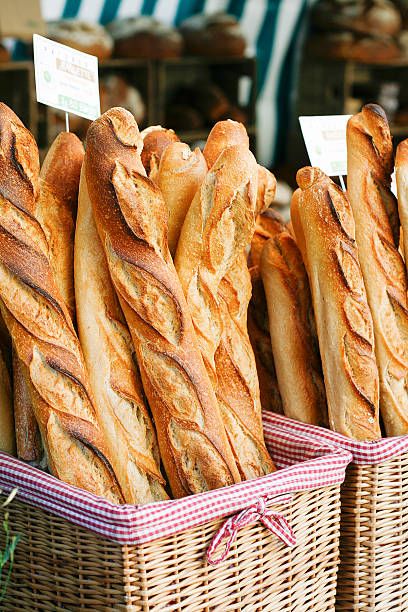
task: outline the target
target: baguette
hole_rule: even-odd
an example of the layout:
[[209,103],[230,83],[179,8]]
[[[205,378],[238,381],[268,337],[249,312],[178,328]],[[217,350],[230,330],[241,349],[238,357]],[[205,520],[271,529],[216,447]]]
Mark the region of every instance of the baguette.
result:
[[128,329],[111,281],[105,255],[95,224],[83,169],[81,181],[75,240],[75,286],[77,301],[77,316],[79,336],[89,374],[91,386],[99,409],[100,422],[111,450],[112,463],[128,503],[134,504],[147,503],[168,498],[163,488],[164,482],[159,469],[160,462],[155,431],[144,403],[141,384],[134,360],[134,350]]
[[354,219],[346,194],[317,168],[306,167],[297,172],[298,187],[293,196],[291,206],[292,226],[308,273],[317,328],[327,398],[330,427],[335,431],[358,440],[374,440],[381,436],[379,424],[379,391],[378,370],[375,360],[372,316],[369,309],[355,241]]
[[39,430],[31,398],[29,383],[24,374],[25,370],[24,366],[17,356],[15,349],[12,350],[13,371],[13,394],[14,416],[15,431],[17,455],[19,459],[39,465],[43,457],[43,449]]
[[167,245],[166,208],[159,189],[145,176],[140,158],[141,138],[132,115],[123,109],[114,108],[103,114],[88,130],[85,167],[87,186],[99,235],[106,255],[111,276],[133,339],[144,388],[155,420],[161,456],[174,497],[178,497],[232,484],[240,479],[225,433],[215,396],[200,355],[187,305]]
[[[81,142],[73,133],[62,132],[58,135],[47,153],[40,172],[40,193],[36,206],[35,215],[42,227],[48,243],[48,253],[57,286],[73,322],[75,319],[75,304],[73,274],[73,256],[74,228],[78,194],[79,178],[84,152]],[[32,406],[29,383],[23,375],[23,368],[14,352],[13,363],[14,406],[18,457],[36,463],[40,461],[42,453],[40,437]]]
[[275,198],[277,185],[275,175],[264,167],[258,164],[258,179],[257,202],[256,208],[258,214],[268,210],[268,209],[273,203]]
[[257,216],[254,234],[251,243],[251,247],[249,257],[249,268],[253,267],[257,268],[260,266],[262,251],[267,241],[285,230],[285,226],[283,218],[279,213],[272,209],[269,209]]
[[245,145],[227,147],[218,157],[215,164],[208,173],[200,191],[196,195],[186,217],[179,240],[175,262],[197,334],[203,358],[217,395],[227,433],[242,478],[246,479],[270,472],[274,467],[264,444],[256,366],[246,327],[246,314],[251,291],[244,250],[253,233],[256,205],[257,167],[255,160]]
[[161,157],[165,149],[172,143],[180,141],[178,137],[173,130],[164,128],[160,126],[150,126],[141,132],[141,137],[143,141],[143,148],[141,152],[141,160],[146,173],[152,180],[156,181],[158,173]]
[[45,236],[39,223],[34,215],[38,193],[39,167],[38,150],[32,135],[8,107],[0,102],[0,185],[2,204],[0,215],[0,309],[26,376],[32,384],[30,391],[35,414],[47,452],[48,464],[55,475],[69,484],[81,487],[117,503],[124,500],[111,466],[97,420],[80,347],[68,312],[54,280]]
[[402,231],[403,238],[402,243],[406,269],[408,269],[408,138],[399,144],[396,151],[395,170],[398,198],[398,208]]
[[390,190],[393,161],[392,141],[387,120],[384,112],[378,105],[366,105],[361,112],[350,119],[347,126],[348,172],[348,191],[356,225],[356,239],[363,276],[374,325],[375,348],[380,380],[380,408],[387,436],[400,436],[408,433],[408,328],[407,277],[403,260],[398,250],[400,231],[397,202]]
[[301,255],[295,241],[288,232],[284,231],[266,242],[262,252],[261,263],[261,273],[264,286],[268,310],[270,334],[276,372],[285,415],[299,421],[316,425],[327,425],[327,412],[325,392],[311,297],[308,279]]
[[9,373],[1,349],[0,352],[0,451],[2,451],[14,455],[16,451],[15,429],[14,424],[12,401],[12,394]]
[[49,248],[49,259],[54,272],[55,281],[73,321],[75,320],[74,266],[74,235],[79,185],[80,173],[84,155],[83,145],[76,135],[70,132],[62,132],[56,138],[48,151],[41,168],[40,177],[40,192],[35,214],[41,225],[45,234]]
[[187,144],[176,142],[169,145],[164,151],[161,157],[157,178],[157,184],[160,188],[169,212],[168,231],[168,241],[170,253],[174,257],[182,225],[189,207],[198,189],[204,180],[207,170],[206,160],[198,147],[192,152]]

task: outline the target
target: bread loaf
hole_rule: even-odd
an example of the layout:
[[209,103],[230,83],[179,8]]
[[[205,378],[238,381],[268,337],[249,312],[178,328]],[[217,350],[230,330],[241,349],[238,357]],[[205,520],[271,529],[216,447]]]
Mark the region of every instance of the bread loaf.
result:
[[77,301],[78,332],[98,410],[100,423],[111,451],[112,463],[128,503],[145,503],[168,498],[163,488],[164,482],[159,469],[160,462],[155,431],[144,402],[141,384],[134,360],[134,350],[128,329],[111,281],[105,255],[95,225],[87,188],[84,169],[81,175],[81,182],[75,240],[75,285]]
[[38,193],[39,160],[37,147],[31,134],[7,106],[0,104],[0,190],[2,202],[0,213],[0,304],[1,312],[12,338],[15,349],[32,384],[32,398],[35,414],[48,455],[48,464],[55,475],[65,481],[117,502],[124,500],[112,469],[98,424],[80,347],[68,312],[54,280],[46,239],[41,227],[34,215]]
[[151,126],[141,131],[141,137],[143,142],[143,146],[141,154],[141,160],[147,174],[152,180],[156,181],[161,157],[165,149],[172,143],[180,141],[178,137],[173,130],[164,128],[161,126]]
[[269,209],[257,216],[254,234],[251,243],[251,248],[248,260],[249,266],[250,268],[254,267],[257,268],[260,266],[262,251],[267,241],[285,230],[285,225],[282,216],[273,209]]
[[325,392],[308,277],[298,248],[295,241],[288,232],[284,231],[266,242],[261,256],[261,271],[268,309],[270,334],[276,372],[285,415],[301,422],[324,426],[327,422],[327,412]]
[[22,460],[31,462],[37,465],[40,464],[43,458],[43,449],[39,430],[32,403],[29,385],[31,384],[24,374],[25,370],[24,365],[19,359],[14,349],[13,352],[13,395],[14,417],[17,456]]
[[[58,289],[73,321],[75,320],[75,306],[73,272],[74,229],[77,203],[80,171],[84,153],[83,146],[74,133],[61,132],[51,146],[44,160],[40,174],[40,191],[35,210],[35,216],[39,221],[47,239],[49,257]],[[14,406],[16,430],[17,452],[20,459],[37,463],[41,459],[42,451],[38,428],[34,414],[28,380],[23,375],[23,369],[14,351],[13,364]]]
[[53,142],[44,160],[40,174],[40,192],[35,214],[41,225],[45,234],[49,248],[49,257],[58,289],[73,320],[75,319],[75,302],[73,269],[74,263],[74,235],[80,174],[84,153],[83,145],[76,135],[70,132],[61,132]]
[[208,173],[200,191],[196,195],[186,217],[179,240],[175,262],[197,334],[202,354],[220,404],[227,432],[242,478],[249,478],[270,472],[274,467],[264,445],[260,409],[259,390],[253,353],[246,330],[246,316],[250,293],[250,281],[243,250],[252,237],[256,208],[257,168],[255,160],[246,145],[236,145],[224,149]]
[[164,151],[161,157],[157,178],[157,184],[161,191],[168,209],[168,242],[171,255],[174,256],[184,218],[197,191],[204,179],[207,169],[206,161],[198,147],[192,152],[187,144],[176,142],[169,145]]
[[384,111],[378,105],[366,105],[360,113],[349,120],[347,128],[348,174],[348,191],[356,226],[356,239],[363,276],[374,324],[375,348],[380,380],[380,403],[381,413],[388,437],[408,434],[408,312],[406,271],[403,260],[398,250],[400,230],[397,203],[390,190],[393,156],[392,140]]
[[297,178],[299,188],[293,195],[291,207],[292,224],[309,278],[321,355],[328,407],[330,428],[342,434],[360,440],[372,440],[380,437],[378,409],[379,405],[378,370],[375,362],[373,324],[368,304],[355,241],[354,219],[346,194],[317,168],[306,167],[298,171]]
[[167,245],[166,208],[159,189],[143,175],[140,153],[142,141],[133,117],[125,109],[114,108],[104,114],[89,127],[85,163],[87,186],[99,235],[105,251],[112,280],[117,293],[133,339],[143,384],[155,422],[161,456],[174,496],[179,497],[231,484],[239,480],[239,475],[228,443],[216,400],[201,358],[188,309]]
[[0,352],[0,450],[14,455],[16,450],[15,430],[14,423],[11,386],[9,373],[1,349]]
[[398,198],[398,208],[403,237],[403,249],[406,269],[408,264],[408,138],[399,144],[397,148],[395,162],[395,170]]
[[249,140],[247,132],[243,124],[229,119],[227,119],[216,123],[210,132],[203,150],[203,154],[206,160],[208,168],[212,168],[221,152],[228,147],[233,146],[241,146],[249,148]]
[[258,164],[258,179],[257,202],[257,213],[259,214],[267,210],[273,203],[276,193],[276,179],[272,172],[271,172],[264,167]]

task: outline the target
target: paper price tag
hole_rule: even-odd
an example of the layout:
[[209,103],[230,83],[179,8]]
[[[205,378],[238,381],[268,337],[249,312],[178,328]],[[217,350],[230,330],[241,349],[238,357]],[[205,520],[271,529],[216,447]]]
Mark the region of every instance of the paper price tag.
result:
[[346,129],[347,123],[351,115],[331,115],[326,116],[306,116],[298,117],[309,158],[312,166],[319,167],[323,172],[329,176],[338,176],[347,175],[347,162]]
[[100,107],[98,77],[98,61],[96,57],[76,50],[38,35],[34,33],[33,40],[36,92],[38,101],[49,106],[92,120],[98,118],[100,114]]

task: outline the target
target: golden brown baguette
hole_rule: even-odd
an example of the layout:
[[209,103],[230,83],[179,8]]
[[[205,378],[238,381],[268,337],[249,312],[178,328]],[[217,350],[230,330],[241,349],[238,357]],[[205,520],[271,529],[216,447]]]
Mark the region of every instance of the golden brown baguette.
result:
[[308,279],[301,255],[294,239],[288,232],[284,231],[266,242],[262,252],[261,263],[261,273],[264,286],[268,310],[270,334],[276,372],[285,415],[301,422],[319,425],[327,425],[327,409],[323,377]]
[[31,384],[24,375],[25,369],[13,348],[13,396],[14,418],[17,456],[22,460],[31,462],[35,464],[40,464],[43,457],[43,449],[40,434],[31,399],[29,385]]
[[252,292],[250,303],[248,309],[248,333],[255,357],[259,383],[261,405],[263,409],[278,413],[283,415],[283,408],[276,373],[270,338],[269,323],[265,293],[259,268],[262,250],[268,239],[285,230],[283,218],[274,210],[270,208],[257,217],[254,234],[251,243],[251,248],[248,259],[248,264],[251,278]]
[[297,172],[298,189],[294,193],[291,205],[291,219],[297,242],[309,277],[323,369],[328,407],[330,428],[344,435],[360,440],[372,440],[381,437],[379,423],[379,391],[378,370],[375,360],[372,316],[369,309],[355,241],[355,228],[353,215],[346,195],[318,168],[305,167]]
[[207,172],[206,160],[198,147],[192,152],[187,144],[179,142],[175,142],[166,147],[161,157],[156,181],[162,193],[169,212],[168,227],[168,241],[170,253],[174,257],[182,225],[189,207],[198,189],[201,185]]
[[239,475],[228,443],[216,400],[201,358],[188,309],[167,244],[166,208],[159,189],[143,175],[144,170],[140,160],[141,138],[132,115],[123,109],[114,108],[104,114],[90,126],[88,131],[85,168],[88,192],[93,208],[97,229],[106,254],[111,277],[129,327],[135,347],[143,384],[155,422],[161,456],[174,496],[179,497],[231,484],[239,480]]
[[258,179],[257,202],[257,215],[267,210],[273,203],[276,193],[276,179],[272,172],[271,172],[264,167],[258,164]]
[[68,312],[54,280],[45,236],[34,214],[38,192],[39,163],[37,146],[31,134],[9,108],[0,103],[0,184],[2,203],[0,214],[0,308],[17,353],[32,384],[32,398],[35,414],[47,452],[49,466],[55,475],[65,481],[117,502],[124,500],[110,464],[97,420],[80,347]]
[[400,230],[397,203],[390,190],[393,156],[392,142],[388,124],[384,111],[378,105],[366,105],[360,113],[349,120],[347,128],[348,174],[348,191],[356,226],[356,239],[367,296],[374,324],[375,348],[380,380],[380,409],[388,437],[408,434],[408,325],[407,280],[404,262],[398,250]]
[[13,412],[12,393],[9,374],[2,351],[0,349],[0,450],[14,455],[16,451],[16,445],[14,419]]
[[253,232],[256,207],[257,165],[247,146],[238,145],[226,148],[217,158],[215,165],[209,171],[200,191],[196,195],[186,217],[179,240],[175,261],[180,280],[189,305],[204,360],[218,398],[227,432],[242,478],[249,478],[270,472],[274,467],[264,445],[256,367],[246,328],[246,315],[250,292],[250,279],[241,271],[247,271],[244,249],[249,242]]
[[53,142],[42,164],[40,175],[40,192],[35,214],[41,225],[45,234],[49,248],[49,259],[54,271],[55,282],[73,320],[75,319],[75,300],[73,271],[74,263],[74,236],[80,174],[84,153],[83,145],[76,135],[70,132],[61,132]]
[[[49,251],[49,257],[57,286],[73,321],[75,320],[75,304],[73,274],[74,229],[77,204],[80,171],[84,154],[83,145],[74,133],[61,132],[51,146],[44,160],[40,174],[40,193],[36,206],[35,215],[41,225],[47,240]],[[13,358],[13,377],[17,451],[19,458],[28,461],[37,462],[41,459],[42,451],[38,428],[34,414],[28,382],[23,375],[23,368],[14,353]]]
[[205,146],[203,150],[203,154],[206,160],[208,168],[211,168],[215,163],[221,152],[228,147],[233,146],[240,146],[249,148],[249,138],[246,129],[243,124],[233,120],[229,119],[228,120],[218,121],[211,130],[208,136]]
[[397,148],[395,162],[395,170],[398,198],[398,208],[403,237],[402,242],[404,256],[406,269],[408,269],[408,138],[399,144]]
[[173,130],[164,128],[161,126],[151,126],[141,131],[141,136],[143,143],[143,147],[141,153],[141,160],[147,175],[156,182],[158,173],[161,156],[165,150],[171,143],[178,142],[179,138]]
[[155,431],[144,402],[141,384],[135,363],[134,350],[129,332],[109,276],[109,271],[105,256],[94,221],[87,188],[84,169],[81,174],[81,182],[75,240],[75,283],[77,310],[78,331],[96,403],[99,408],[99,420],[111,453],[112,463],[128,503],[147,503],[168,498],[163,488],[164,482],[159,469],[160,461]]

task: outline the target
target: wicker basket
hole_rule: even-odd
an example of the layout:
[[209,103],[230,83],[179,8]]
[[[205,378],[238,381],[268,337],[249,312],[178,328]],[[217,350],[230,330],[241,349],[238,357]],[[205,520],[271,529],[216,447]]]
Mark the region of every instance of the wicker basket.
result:
[[[306,443],[301,436],[280,447],[275,428],[269,424],[266,432],[273,440],[274,459],[289,466],[272,475],[193,497],[141,507],[116,506],[62,483],[0,453],[0,485],[4,491],[17,485],[20,491],[9,507],[12,530],[23,535],[17,548],[12,578],[2,610],[76,610],[183,611],[220,610],[320,612],[334,610],[337,568],[339,559],[338,542],[340,514],[340,487],[350,455],[315,443]],[[213,567],[206,559],[206,551],[214,535],[228,516],[240,510],[240,516],[256,505],[261,498],[266,501],[267,513],[275,518],[285,517],[296,536],[296,546],[288,547],[259,521],[252,522],[237,532],[225,561]],[[111,538],[103,537],[99,532],[110,529]],[[93,526],[92,531],[83,525],[86,521]]]
[[347,469],[346,478],[341,490],[341,517],[340,562],[336,603],[336,610],[343,612],[361,611],[404,612],[408,611],[408,436],[384,439],[373,443],[360,443],[320,428],[301,424],[279,415],[274,415],[269,418],[290,436],[300,433],[318,441],[337,445],[353,454],[353,460]]

